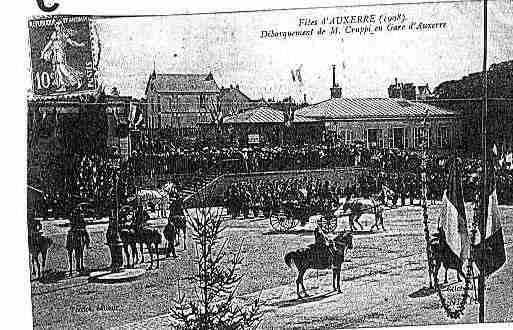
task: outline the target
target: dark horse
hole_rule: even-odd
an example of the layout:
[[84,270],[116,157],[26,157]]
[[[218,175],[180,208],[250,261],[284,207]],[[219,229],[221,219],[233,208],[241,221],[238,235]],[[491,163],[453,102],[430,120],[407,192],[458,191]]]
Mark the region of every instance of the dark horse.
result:
[[162,241],[162,236],[158,230],[142,226],[143,227],[136,227],[134,231],[136,240],[140,245],[141,259],[144,264],[144,250],[143,252],[144,243],[147,247],[151,260],[150,269],[154,268],[153,267],[153,259],[154,261],[152,250],[152,246],[156,255],[156,264],[157,262],[156,268],[159,268],[159,245]]
[[[443,265],[445,270],[445,277],[444,284],[448,283],[447,273],[449,269],[454,269],[457,273],[457,278],[458,282],[461,281],[460,275],[464,276],[462,271],[463,265],[462,261],[452,252],[446,240],[445,232],[440,227],[438,233],[433,234],[433,238],[431,239],[430,250],[432,258],[432,264],[430,265],[432,270],[432,276],[438,276],[441,265]],[[430,287],[432,287],[431,278],[430,279]]]
[[[37,269],[37,274],[38,278],[41,278],[41,267],[44,274],[46,264],[47,252],[49,248],[53,243],[51,239],[40,234],[33,234],[29,239],[29,251],[31,256],[32,268],[32,274],[36,274],[36,267]],[[43,256],[42,257],[41,264],[39,259],[39,255]]]
[[373,214],[375,217],[375,224],[371,227],[371,231],[375,227],[379,230],[379,225],[384,231],[385,229],[383,223],[383,206],[377,201],[372,198],[358,198],[354,199],[347,199],[342,206],[343,216],[349,212],[349,223],[351,232],[357,230],[355,223],[363,230],[363,226],[359,221],[360,217],[364,214]]
[[341,265],[344,260],[344,252],[346,248],[352,249],[352,234],[349,232],[342,232],[333,239],[328,241],[317,229],[315,232],[316,239],[316,243],[312,244],[305,248],[290,252],[285,255],[285,262],[290,268],[293,262],[297,269],[298,273],[296,281],[298,298],[301,298],[300,289],[300,285],[305,296],[308,296],[303,283],[303,276],[308,269],[327,269],[333,266],[333,289],[340,291],[340,271]]

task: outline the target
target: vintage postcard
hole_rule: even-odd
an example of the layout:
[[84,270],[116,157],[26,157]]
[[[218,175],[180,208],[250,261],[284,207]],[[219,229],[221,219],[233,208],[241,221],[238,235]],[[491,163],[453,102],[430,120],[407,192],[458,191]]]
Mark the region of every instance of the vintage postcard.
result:
[[152,16],[54,15],[50,1],[37,1],[45,14],[27,19],[30,89],[26,97],[27,139],[27,224],[33,327],[37,329],[322,329],[438,325],[460,323],[513,322],[513,24],[513,3],[509,0],[486,0],[350,6]]

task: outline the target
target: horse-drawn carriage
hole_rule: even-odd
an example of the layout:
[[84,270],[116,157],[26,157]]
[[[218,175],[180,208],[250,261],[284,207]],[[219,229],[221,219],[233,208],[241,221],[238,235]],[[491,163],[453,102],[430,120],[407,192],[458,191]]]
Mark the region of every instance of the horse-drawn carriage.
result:
[[326,211],[321,207],[299,202],[296,199],[291,201],[285,201],[281,202],[280,206],[272,210],[270,216],[270,223],[273,229],[277,231],[289,231],[296,227],[299,224],[304,225],[308,222],[310,217],[314,216],[318,216],[317,223],[322,230],[326,233],[330,233],[334,232],[337,226],[337,219],[331,209]]
[[270,217],[270,225],[275,231],[286,232],[291,230],[300,224],[304,225],[308,222],[310,217],[316,216],[317,225],[326,233],[333,233],[337,227],[338,223],[338,218],[348,216],[350,231],[357,231],[358,229],[355,225],[356,223],[361,231],[365,228],[359,221],[360,217],[365,214],[374,215],[375,222],[370,228],[371,231],[375,228],[385,230],[383,222],[383,213],[385,205],[376,198],[352,198],[354,199],[340,201],[339,205],[334,207],[330,205],[325,207],[301,203],[295,200],[282,202],[279,207],[272,209]]

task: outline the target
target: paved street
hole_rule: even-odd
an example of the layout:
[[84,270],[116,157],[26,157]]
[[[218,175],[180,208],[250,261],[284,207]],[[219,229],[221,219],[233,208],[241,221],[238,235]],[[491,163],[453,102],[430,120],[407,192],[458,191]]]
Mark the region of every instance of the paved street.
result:
[[[331,293],[331,271],[309,271],[306,275],[305,285],[312,297],[297,300],[295,293],[295,270],[287,267],[282,259],[285,253],[313,242],[312,231],[305,230],[287,234],[274,233],[266,219],[232,220],[226,218],[228,227],[225,235],[230,240],[228,246],[235,251],[242,242],[245,258],[241,271],[245,276],[237,293],[242,302],[249,301],[261,293],[265,315],[261,327],[265,328],[272,324],[274,328],[329,328],[402,325],[455,322],[445,317],[436,294],[425,289],[427,282],[425,247],[420,207],[407,207],[386,211],[385,224],[388,230],[384,233],[363,233],[355,236],[353,249],[348,256],[349,261],[342,266],[342,294]],[[88,328],[92,326],[105,328],[125,325],[126,328],[158,328],[172,323],[169,314],[172,299],[176,297],[179,285],[182,293],[189,285],[185,278],[191,274],[192,242],[188,240],[188,251],[178,250],[179,258],[162,260],[160,269],[149,271],[142,279],[132,283],[110,285],[87,283],[87,276],[64,277],[64,272],[67,268],[67,259],[64,247],[66,228],[49,223],[44,223],[44,231],[51,236],[55,244],[51,249],[48,262],[49,275],[46,283],[32,282],[34,325],[38,328]],[[488,321],[513,320],[513,316],[507,304],[512,291],[511,275],[513,271],[512,261],[508,258],[507,265],[488,280]],[[86,269],[95,270],[107,267],[110,261],[105,240],[106,224],[89,226],[93,243],[85,258]],[[513,207],[503,207],[503,225],[508,255],[512,254],[513,232]],[[456,322],[472,322],[476,320],[477,305],[471,304],[464,318]],[[458,284],[454,283],[443,290],[454,300],[458,298]],[[430,210],[430,219],[436,219],[439,207],[434,205]],[[361,220],[368,229],[373,221],[371,217]],[[339,231],[347,226],[347,218],[339,221]],[[153,220],[153,226],[162,227],[165,221]],[[449,273],[450,281],[455,281],[455,274]],[[307,228],[313,228],[313,217]]]

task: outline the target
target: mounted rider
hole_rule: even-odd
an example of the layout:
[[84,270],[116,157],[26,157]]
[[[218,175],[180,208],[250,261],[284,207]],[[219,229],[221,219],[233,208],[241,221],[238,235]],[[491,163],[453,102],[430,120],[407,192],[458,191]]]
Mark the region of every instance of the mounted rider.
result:
[[28,236],[29,242],[29,246],[35,246],[35,243],[36,245],[38,240],[42,235],[42,227],[41,223],[39,219],[36,219],[35,215],[36,211],[34,210],[28,210],[27,215]]

